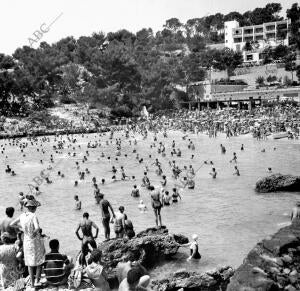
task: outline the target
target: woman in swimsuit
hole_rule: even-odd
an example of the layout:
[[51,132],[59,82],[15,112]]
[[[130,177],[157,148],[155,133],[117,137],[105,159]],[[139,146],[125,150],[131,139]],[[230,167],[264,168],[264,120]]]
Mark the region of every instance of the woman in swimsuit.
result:
[[185,247],[189,247],[190,249],[190,255],[187,259],[187,261],[192,260],[190,259],[194,259],[198,260],[201,259],[201,256],[199,252],[199,248],[197,240],[198,240],[198,236],[195,234],[193,234],[192,237],[192,242],[182,245],[181,246]]

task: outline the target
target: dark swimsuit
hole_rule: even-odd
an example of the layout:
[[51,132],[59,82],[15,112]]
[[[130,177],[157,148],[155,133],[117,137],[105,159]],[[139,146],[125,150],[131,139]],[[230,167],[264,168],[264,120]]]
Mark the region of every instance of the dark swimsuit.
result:
[[193,259],[201,259],[201,256],[198,250],[198,244],[195,244],[196,248],[196,251],[193,256],[193,249],[190,249],[190,255],[191,255]]

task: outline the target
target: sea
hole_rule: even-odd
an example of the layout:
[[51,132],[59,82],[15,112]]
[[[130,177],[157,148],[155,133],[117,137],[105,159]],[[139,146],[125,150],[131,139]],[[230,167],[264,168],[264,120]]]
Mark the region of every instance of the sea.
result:
[[[117,132],[111,140],[108,133],[101,135],[96,134],[72,135],[77,142],[68,147],[67,136],[49,136],[50,142],[42,142],[42,136],[33,142],[21,138],[19,143],[28,142],[28,146],[21,152],[19,147],[10,145],[12,140],[0,140],[1,151],[5,148],[4,153],[0,153],[0,218],[5,218],[5,208],[11,206],[16,208],[15,218],[21,214],[18,202],[18,193],[21,191],[27,194],[31,192],[35,181],[40,181],[41,170],[48,174],[52,184],[43,183],[39,186],[41,193],[37,198],[42,204],[36,212],[43,232],[52,239],[57,238],[60,242],[60,251],[74,257],[80,249],[81,243],[74,233],[84,212],[88,212],[91,218],[100,228],[98,243],[104,239],[100,210],[94,199],[92,177],[96,177],[100,190],[111,203],[116,212],[122,204],[128,217],[133,223],[136,233],[156,224],[151,206],[149,191],[140,187],[145,167],[149,168],[148,175],[152,184],[159,187],[161,178],[155,173],[154,159],[158,158],[167,177],[167,188],[171,194],[175,181],[172,177],[169,162],[175,160],[180,167],[192,165],[197,172],[195,178],[196,186],[194,190],[182,189],[182,199],[178,203],[162,209],[162,221],[170,233],[183,234],[190,238],[193,233],[198,235],[199,250],[202,256],[201,260],[196,262],[186,261],[189,254],[189,248],[180,248],[178,254],[171,260],[166,263],[161,263],[152,270],[152,277],[160,279],[179,269],[202,272],[226,265],[238,267],[248,252],[261,240],[268,237],[281,228],[290,224],[290,213],[296,201],[300,200],[300,193],[290,193],[284,192],[260,194],[255,191],[255,184],[258,179],[270,175],[267,168],[272,168],[272,173],[300,175],[300,140],[274,140],[270,138],[258,141],[250,135],[227,138],[222,133],[216,138],[210,138],[205,134],[190,134],[183,140],[184,133],[177,131],[169,131],[166,139],[162,134],[158,134],[156,143],[151,132],[145,140],[139,133],[126,138],[124,132]],[[86,175],[85,180],[80,180],[75,162],[80,164],[80,170],[89,169],[90,173]],[[135,176],[136,180],[121,181],[120,166],[125,168],[125,173],[130,177]],[[174,139],[176,149],[181,149],[182,157],[171,157],[172,143]],[[135,183],[140,189],[141,197],[133,198],[130,194]],[[159,142],[165,144],[167,156],[163,157],[157,152]],[[82,203],[82,210],[76,212],[75,207],[74,195],[78,195]],[[117,149],[115,142],[116,137],[122,140],[121,156],[116,156]],[[139,212],[138,205],[140,199],[149,207],[146,213]],[[63,149],[55,151],[53,147],[61,139],[66,141]],[[117,181],[113,183],[111,170],[113,165],[118,169]],[[7,164],[16,172],[16,176],[12,176],[4,171]],[[212,168],[211,161],[216,169],[218,178],[214,179],[209,174]],[[87,148],[88,142],[97,142],[102,145],[96,148]],[[240,176],[233,175],[235,164],[239,168]],[[235,151],[237,158],[237,164],[230,162]],[[187,147],[191,140],[195,145],[194,151]],[[220,143],[226,147],[226,154],[221,153]],[[137,154],[143,159],[143,163],[138,163]],[[51,153],[55,162],[49,162]],[[58,175],[58,171],[64,174],[64,179]],[[74,187],[75,180],[79,181],[78,187]],[[106,179],[104,185],[100,184],[102,178]],[[76,152],[76,156],[70,156],[69,153]],[[50,164],[53,170],[46,170]],[[48,240],[44,241],[48,250]],[[85,155],[88,161],[82,162]],[[245,150],[240,150],[243,143]],[[112,226],[112,238],[114,234]]]

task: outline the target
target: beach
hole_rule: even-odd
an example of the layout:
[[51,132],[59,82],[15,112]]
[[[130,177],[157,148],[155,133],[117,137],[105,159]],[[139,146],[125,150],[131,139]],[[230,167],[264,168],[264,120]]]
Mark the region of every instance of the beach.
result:
[[[38,198],[42,205],[38,210],[39,220],[44,232],[52,238],[59,238],[62,250],[73,257],[79,252],[81,243],[75,236],[75,229],[84,211],[88,211],[92,220],[100,227],[99,241],[103,240],[103,229],[101,224],[99,207],[95,202],[93,192],[92,177],[96,177],[101,191],[111,203],[115,210],[122,204],[125,208],[125,212],[132,221],[137,232],[151,226],[155,226],[153,212],[151,208],[149,192],[140,186],[145,164],[149,167],[149,179],[155,185],[159,185],[160,177],[156,175],[155,168],[152,164],[157,156],[168,179],[167,189],[171,191],[174,183],[168,161],[173,159],[170,154],[172,140],[176,141],[176,147],[181,149],[183,156],[174,158],[179,166],[192,165],[195,170],[201,167],[196,174],[196,186],[194,190],[183,189],[182,200],[178,203],[162,209],[162,220],[171,233],[181,233],[187,236],[197,232],[199,239],[199,249],[202,256],[201,263],[184,263],[185,269],[205,271],[219,265],[229,264],[235,267],[241,263],[245,255],[258,240],[271,234],[289,223],[290,211],[298,197],[296,193],[280,193],[261,195],[255,193],[254,186],[258,178],[268,175],[267,170],[270,166],[273,172],[297,174],[300,170],[300,166],[295,157],[299,151],[299,141],[286,139],[258,141],[248,134],[226,139],[224,133],[216,138],[210,138],[205,134],[188,134],[187,139],[191,139],[195,145],[195,152],[187,148],[188,141],[182,139],[183,133],[171,130],[165,139],[161,132],[156,137],[165,144],[167,156],[163,158],[157,154],[157,147],[149,148],[153,140],[152,132],[145,141],[139,133],[126,140],[124,131],[116,132],[114,138],[122,139],[122,155],[115,160],[116,146],[114,140],[109,140],[109,134],[101,136],[97,134],[75,135],[76,157],[69,157],[67,147],[55,153],[52,149],[55,137],[48,137],[50,142],[42,143],[38,137],[38,143],[25,149],[23,154],[15,147],[6,146],[7,160],[3,154],[0,175],[1,182],[0,212],[4,216],[5,206],[12,205],[18,208],[17,196],[20,191],[28,192],[33,179],[49,165],[50,153],[54,158],[53,169],[49,173],[52,184],[43,183],[40,187],[41,193]],[[181,268],[187,257],[187,250],[181,249],[177,259],[165,265],[160,265],[153,270],[153,278],[160,278],[171,272]],[[112,182],[110,170],[114,164],[118,170],[123,165],[128,176],[135,176],[136,180]],[[78,160],[81,170],[88,168],[90,172],[83,181],[79,181],[79,186],[74,188],[74,181],[78,179],[78,171],[75,164]],[[230,162],[233,152],[237,153],[240,176],[233,176],[233,166]],[[218,173],[217,179],[212,179],[209,174],[211,166],[202,164],[204,160],[212,161]],[[129,195],[135,183],[141,190],[141,198],[134,198]],[[143,199],[149,210],[147,213],[140,213],[137,207],[139,199]],[[82,210],[76,212],[73,197],[77,194],[82,202]],[[16,171],[17,176],[7,176],[4,170],[7,163]],[[87,143],[100,142],[102,146],[95,148],[87,148]],[[138,163],[133,147],[144,160],[142,164]],[[226,148],[226,154],[221,154],[220,147],[221,142]],[[89,154],[85,163],[81,162],[87,150]],[[64,178],[57,176],[58,170],[65,174]],[[37,150],[41,145],[45,150],[45,154]],[[105,186],[100,183],[102,177],[106,179]],[[8,142],[8,140],[1,140],[0,145]],[[241,151],[241,144],[244,144],[245,150]],[[134,138],[138,145],[133,145]],[[195,159],[190,159],[193,153]],[[111,162],[106,158],[111,156]],[[43,158],[43,165],[39,162]],[[102,151],[105,157],[101,157]]]

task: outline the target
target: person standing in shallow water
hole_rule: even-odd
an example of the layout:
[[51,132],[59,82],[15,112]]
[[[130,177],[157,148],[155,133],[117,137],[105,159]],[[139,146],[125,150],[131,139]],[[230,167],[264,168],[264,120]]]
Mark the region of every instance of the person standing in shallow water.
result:
[[113,209],[109,201],[105,199],[104,198],[104,194],[100,193],[99,197],[100,199],[100,204],[99,202],[101,212],[102,220],[103,228],[104,226],[105,239],[108,240],[110,239],[110,225],[109,225],[111,217],[109,210],[109,208],[111,212],[114,218],[115,218],[115,214]]
[[201,258],[201,256],[199,252],[199,248],[197,240],[198,240],[198,236],[195,234],[193,234],[192,237],[192,242],[190,242],[186,244],[180,245],[183,247],[189,247],[190,249],[190,255],[187,259],[187,261],[192,260],[190,259],[200,260]]

